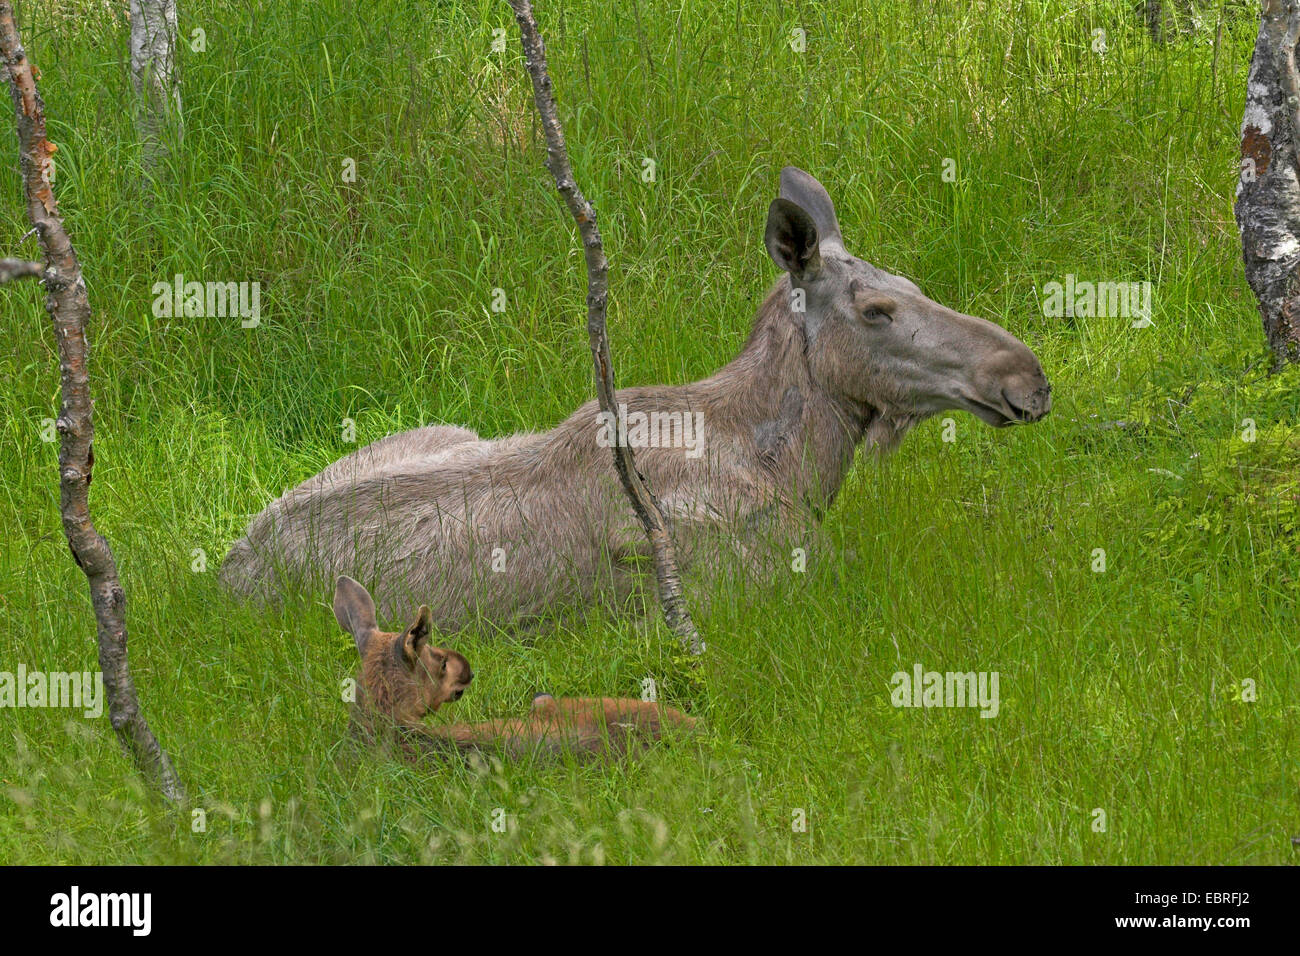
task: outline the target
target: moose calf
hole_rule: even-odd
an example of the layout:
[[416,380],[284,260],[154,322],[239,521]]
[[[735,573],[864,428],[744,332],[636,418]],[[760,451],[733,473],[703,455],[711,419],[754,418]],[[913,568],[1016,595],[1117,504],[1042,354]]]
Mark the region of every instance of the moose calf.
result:
[[424,725],[421,719],[447,703],[459,700],[474,677],[466,657],[454,651],[429,645],[431,629],[429,607],[421,606],[414,622],[404,632],[382,632],[377,627],[375,606],[365,587],[343,575],[337,580],[333,608],[340,627],[353,636],[363,665],[353,717],[358,734],[372,742],[391,738],[406,755],[482,752],[515,758],[531,755],[554,756],[569,753],[579,757],[616,756],[632,752],[663,736],[666,726],[683,733],[695,727],[696,721],[671,707],[631,699],[609,698],[555,698],[549,695],[536,696],[528,717],[470,724]]

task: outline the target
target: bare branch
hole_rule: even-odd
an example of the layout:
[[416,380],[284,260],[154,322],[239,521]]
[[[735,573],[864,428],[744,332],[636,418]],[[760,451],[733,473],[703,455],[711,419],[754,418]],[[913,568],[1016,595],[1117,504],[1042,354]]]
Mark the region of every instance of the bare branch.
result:
[[28,278],[40,278],[45,268],[41,263],[23,260],[5,258],[0,260],[0,285],[17,279]]
[[[624,434],[615,397],[615,386],[605,321],[608,295],[607,264],[594,210],[578,188],[570,164],[546,62],[544,45],[528,0],[509,0],[520,28],[524,52],[547,145],[547,166],[583,240],[588,280],[587,302],[589,343],[592,352],[599,405],[613,423],[616,437]],[[632,449],[615,438],[613,451],[616,469],[629,499],[651,545],[659,597],[666,622],[691,654],[700,654],[705,649],[685,602],[673,544],[665,515],[635,465]]]
[[62,406],[55,425],[61,436],[59,456],[61,521],[74,559],[85,574],[96,619],[99,655],[112,726],[141,771],[173,802],[185,799],[182,787],[167,754],[161,748],[141,713],[127,659],[126,599],[111,550],[91,521],[88,496],[94,461],[92,411],[88,374],[88,350],[85,333],[91,312],[77,257],[64,227],[50,186],[49,163],[55,148],[46,137],[44,107],[18,33],[10,1],[0,0],[0,49],[15,105],[21,169],[29,218],[36,228],[45,264],[46,307],[53,324],[60,361]]

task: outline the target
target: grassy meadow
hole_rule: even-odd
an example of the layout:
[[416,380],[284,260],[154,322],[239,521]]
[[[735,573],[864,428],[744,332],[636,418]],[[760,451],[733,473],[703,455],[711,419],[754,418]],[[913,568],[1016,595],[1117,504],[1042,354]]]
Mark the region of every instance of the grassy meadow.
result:
[[[992,430],[962,412],[924,422],[884,461],[863,453],[826,521],[837,559],[761,588],[718,588],[697,615],[710,650],[690,667],[660,619],[592,614],[523,641],[483,629],[455,637],[477,676],[466,698],[434,719],[474,720],[521,713],[534,693],[635,696],[649,675],[665,700],[703,719],[700,737],[618,764],[407,765],[353,746],[339,689],[357,658],[320,592],[265,610],[228,599],[215,580],[222,554],[268,500],[359,445],[431,421],[464,424],[486,437],[551,427],[593,395],[580,244],[548,176],[513,17],[500,0],[180,2],[185,136],[154,187],[140,185],[123,2],[27,0],[17,10],[58,148],[55,188],[89,283],[97,450],[91,505],[128,589],[131,663],[145,713],[187,785],[192,806],[176,811],[144,790],[104,719],[58,709],[0,709],[0,863],[1291,863],[1300,814],[1300,368],[1272,375],[1231,212],[1255,4],[1204,4],[1200,29],[1154,45],[1132,3],[1052,0],[749,2],[536,0],[576,176],[599,213],[611,269],[610,335],[619,384],[684,383],[708,375],[738,352],[775,271],[761,237],[781,166],[801,165],[829,188],[851,252],[916,281],[933,300],[1002,323],[1038,353],[1054,386],[1052,415],[1033,427]],[[45,440],[60,394],[56,352],[38,288],[21,282],[0,290],[0,670],[95,670],[94,626],[84,579],[68,554],[58,516],[57,445]],[[892,707],[891,675],[924,669],[1000,673],[1000,712]],[[261,283],[261,320],[154,317],[151,287],[175,277]],[[1152,321],[1044,316],[1043,287],[1067,279],[1152,283]],[[0,136],[0,250],[31,258],[12,131]]]

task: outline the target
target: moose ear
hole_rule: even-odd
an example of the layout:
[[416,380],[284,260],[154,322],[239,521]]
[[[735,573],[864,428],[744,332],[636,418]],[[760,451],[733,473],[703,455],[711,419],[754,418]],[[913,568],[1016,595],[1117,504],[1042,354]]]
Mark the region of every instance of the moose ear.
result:
[[419,609],[415,622],[406,630],[402,636],[403,653],[408,663],[413,667],[418,660],[421,652],[428,641],[432,630],[431,612],[428,606],[422,605]]
[[366,645],[372,635],[378,631],[374,603],[370,595],[363,586],[348,576],[340,576],[337,581],[333,604],[333,609],[340,628],[353,636],[359,654],[364,655]]
[[843,246],[843,241],[833,203],[828,193],[819,181],[803,170],[792,166],[787,166],[780,173],[780,197],[791,201],[807,212],[814,221],[821,243],[833,242]]
[[818,247],[818,232],[812,217],[800,206],[784,198],[778,198],[770,205],[764,239],[770,256],[779,267],[788,272],[797,280],[809,281],[821,270],[821,259]]

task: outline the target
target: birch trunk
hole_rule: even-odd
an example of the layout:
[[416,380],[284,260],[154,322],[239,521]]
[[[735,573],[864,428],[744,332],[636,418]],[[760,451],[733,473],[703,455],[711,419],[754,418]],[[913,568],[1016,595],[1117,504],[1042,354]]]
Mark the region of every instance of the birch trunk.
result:
[[113,728],[140,770],[172,801],[184,800],[183,789],[170,761],[143,718],[129,668],[127,654],[126,599],[111,550],[91,521],[88,496],[94,462],[92,408],[88,375],[88,349],[85,330],[92,314],[76,253],[64,228],[50,184],[51,158],[56,148],[47,138],[43,103],[35,83],[34,71],[23,50],[10,1],[0,0],[0,47],[16,113],[21,172],[28,215],[38,235],[44,264],[0,259],[0,281],[40,276],[46,288],[46,307],[52,321],[60,363],[62,405],[55,425],[59,433],[60,507],[63,527],[73,558],[87,578],[97,629],[99,659]]
[[130,0],[130,66],[136,97],[136,124],[142,147],[142,161],[146,172],[152,172],[168,154],[170,138],[173,134],[178,141],[181,134],[181,101],[176,59],[178,20],[175,0]]
[[[588,279],[588,330],[600,409],[611,416],[615,435],[624,435],[615,398],[615,386],[605,321],[608,294],[607,263],[594,209],[585,198],[574,180],[546,62],[544,45],[528,0],[509,0],[521,31],[522,43],[547,146],[547,166],[565,203],[578,228],[584,247]],[[659,599],[666,622],[688,652],[699,656],[705,648],[685,602],[673,544],[662,509],[636,468],[632,448],[615,440],[613,449],[615,466],[620,480],[651,546]]]
[[1296,65],[1296,47],[1300,34],[1300,0],[1265,0],[1248,78],[1245,109],[1241,132],[1241,168],[1234,210],[1241,234],[1246,278],[1256,296],[1264,330],[1278,363],[1300,361],[1300,188],[1297,148],[1300,134],[1300,85]]

